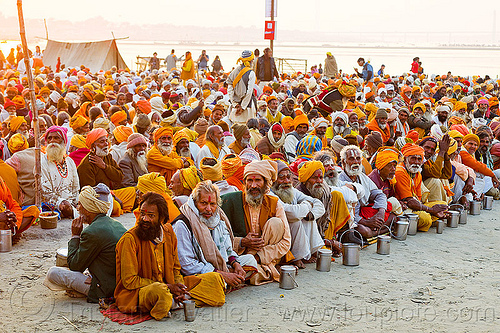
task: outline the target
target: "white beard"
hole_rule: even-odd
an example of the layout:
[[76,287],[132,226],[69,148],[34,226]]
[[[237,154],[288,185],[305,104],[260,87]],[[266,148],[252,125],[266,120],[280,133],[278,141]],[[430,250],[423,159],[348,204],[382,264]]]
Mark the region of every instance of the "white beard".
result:
[[170,152],[171,154],[173,148],[172,144],[162,143],[158,143],[158,148],[162,154],[163,155],[170,155]]
[[387,126],[387,124],[382,124],[378,123],[378,127],[379,125],[380,129],[385,130],[385,129]]
[[410,174],[416,174],[421,172],[422,170],[422,166],[418,164],[409,164],[406,160],[405,162],[405,167]]
[[334,130],[336,134],[338,134],[343,133],[346,127],[344,126],[334,126]]
[[189,148],[185,147],[186,148],[182,148],[179,152],[179,156],[187,158],[190,158],[191,156],[191,154]]
[[97,147],[95,149],[95,154],[100,157],[104,157],[108,155],[108,147],[106,146],[105,148],[101,148]]
[[287,184],[277,185],[277,183],[273,184],[272,189],[273,193],[277,195],[281,200],[282,201],[287,204],[292,204],[294,197],[294,193],[293,188],[291,184]]
[[29,133],[26,129],[26,131],[22,131],[18,130],[17,133],[21,134],[27,141],[29,138]]
[[345,170],[346,174],[352,177],[353,176],[359,176],[362,172],[361,164],[355,164],[351,165],[347,165],[345,166]]
[[334,171],[331,174],[327,175],[325,173],[324,179],[325,183],[329,185],[330,186],[337,186],[338,180],[338,172]]
[[217,214],[212,215],[211,217],[207,219],[202,215],[200,213],[199,217],[201,222],[205,224],[209,229],[214,229],[221,221],[221,220]]
[[330,192],[328,185],[323,182],[324,183],[317,183],[311,186],[307,184],[306,183],[306,187],[314,198],[321,199],[329,192]]
[[241,141],[241,146],[244,147],[248,146],[250,143],[250,139],[248,138],[242,138]]
[[141,170],[142,171],[146,173],[148,172],[147,164],[147,160],[146,153],[145,151],[139,151],[136,156],[136,160]]
[[58,163],[62,162],[64,158],[64,154],[66,153],[66,146],[63,144],[53,143],[47,144],[46,153],[48,161],[52,162],[56,162]]
[[224,146],[225,143],[224,138],[223,136],[217,143],[219,148]]
[[257,208],[261,206],[263,199],[264,194],[264,190],[260,191],[262,192],[257,195],[250,194],[248,189],[246,192],[245,201],[251,206],[255,208]]
[[356,131],[360,130],[359,129],[359,124],[358,123],[355,123],[351,124],[351,127]]

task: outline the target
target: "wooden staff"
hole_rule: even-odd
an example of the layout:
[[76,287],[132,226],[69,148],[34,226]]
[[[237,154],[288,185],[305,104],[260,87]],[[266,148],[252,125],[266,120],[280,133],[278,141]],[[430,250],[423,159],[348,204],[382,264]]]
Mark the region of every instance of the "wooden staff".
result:
[[17,0],[18,15],[19,19],[20,35],[23,49],[26,72],[29,87],[30,105],[31,110],[35,141],[35,204],[40,210],[41,206],[41,174],[40,151],[40,133],[38,119],[38,111],[36,107],[36,101],[33,78],[32,75],[32,70],[29,58],[29,52],[27,44],[23,14],[22,5],[22,0]]

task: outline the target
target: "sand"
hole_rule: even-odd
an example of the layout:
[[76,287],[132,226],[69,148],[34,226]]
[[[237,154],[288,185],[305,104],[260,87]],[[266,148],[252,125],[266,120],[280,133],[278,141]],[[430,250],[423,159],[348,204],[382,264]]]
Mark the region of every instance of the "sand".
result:
[[[440,236],[433,227],[427,232],[408,237],[406,241],[391,240],[391,253],[387,256],[377,255],[375,244],[361,251],[359,267],[342,266],[342,258],[333,263],[330,272],[317,272],[313,263],[300,272],[296,278],[299,287],[292,290],[280,289],[278,283],[256,287],[250,286],[229,294],[223,307],[197,309],[197,319],[191,323],[185,322],[182,310],[174,312],[172,317],[158,322],[153,320],[131,326],[120,325],[102,317],[97,305],[88,303],[83,299],[71,299],[62,292],[52,292],[42,284],[47,270],[55,264],[55,253],[58,248],[66,247],[71,233],[71,220],[61,220],[57,229],[44,230],[37,226],[31,227],[9,253],[0,253],[1,280],[0,287],[0,307],[2,311],[0,322],[0,332],[98,332],[142,332],[146,331],[195,332],[368,332],[401,332],[405,331],[436,332],[498,332],[500,320],[500,264],[499,219],[500,203],[495,202],[493,211],[482,211],[480,216],[469,216],[468,223],[456,229],[446,228]],[[133,214],[128,214],[118,219],[128,228],[134,224]]]

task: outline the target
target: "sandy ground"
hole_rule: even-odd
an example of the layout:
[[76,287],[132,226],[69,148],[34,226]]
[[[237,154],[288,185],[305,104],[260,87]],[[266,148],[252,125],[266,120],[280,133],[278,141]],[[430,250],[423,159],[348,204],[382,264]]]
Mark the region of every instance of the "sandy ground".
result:
[[[197,319],[191,323],[185,323],[182,310],[173,313],[173,317],[159,322],[152,320],[133,326],[120,325],[102,317],[97,306],[82,299],[70,299],[61,292],[51,292],[42,283],[47,270],[55,264],[55,253],[58,248],[65,247],[70,236],[70,220],[60,221],[57,230],[43,230],[38,225],[31,228],[10,253],[0,253],[1,282],[0,287],[0,332],[98,332],[144,331],[197,332],[354,332],[380,331],[389,332],[498,332],[500,328],[500,263],[499,220],[500,202],[495,202],[493,211],[482,211],[480,216],[470,216],[467,225],[460,225],[458,229],[447,228],[439,236],[432,227],[429,232],[411,236],[405,241],[391,240],[391,254],[387,256],[377,255],[375,244],[362,251],[360,267],[343,267],[341,258],[332,264],[331,272],[317,272],[313,263],[296,276],[299,288],[283,291],[277,283],[256,287],[247,287],[229,294],[223,307],[197,309]],[[119,218],[127,228],[134,224],[132,213]]]

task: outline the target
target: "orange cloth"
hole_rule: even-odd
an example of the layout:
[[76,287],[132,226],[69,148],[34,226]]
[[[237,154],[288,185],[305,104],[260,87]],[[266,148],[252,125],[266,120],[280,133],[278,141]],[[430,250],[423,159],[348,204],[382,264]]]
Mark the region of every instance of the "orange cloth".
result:
[[406,144],[401,149],[401,153],[406,157],[408,156],[419,155],[423,157],[424,157],[424,152],[423,148],[413,143],[408,143]]
[[86,143],[87,147],[91,148],[93,143],[100,138],[104,136],[106,136],[107,138],[108,134],[107,131],[101,128],[96,128],[98,129],[94,129],[88,133],[86,139]]
[[148,114],[152,111],[152,107],[149,101],[145,100],[140,100],[136,102],[136,109],[142,112],[143,113]]
[[0,159],[0,174],[4,181],[8,188],[11,192],[13,199],[17,201],[20,204],[22,204],[20,194],[21,196],[21,192],[20,187],[15,169]]
[[[0,213],[8,209],[13,212],[16,216],[17,220],[16,224],[19,229],[21,225],[23,217],[23,213],[21,208],[19,204],[15,201],[12,195],[11,191],[2,177],[0,177]],[[3,226],[5,230],[7,226]]]
[[74,115],[70,120],[70,127],[74,130],[83,126],[88,123],[88,119],[81,115]]
[[480,173],[486,176],[493,177],[494,175],[492,171],[483,163],[477,160],[470,154],[465,150],[461,150],[459,154],[462,160],[462,163],[467,166]]
[[317,170],[321,170],[323,175],[325,171],[325,170],[322,162],[313,160],[305,162],[302,166],[298,171],[299,176],[299,180],[301,183],[305,183]]
[[395,151],[391,149],[384,149],[380,151],[379,151],[376,156],[376,160],[375,165],[378,170],[380,170],[390,163],[399,161],[399,154]]
[[9,127],[11,132],[16,132],[23,123],[27,123],[24,117],[22,116],[17,116],[12,119],[11,119],[9,123]]
[[154,145],[147,154],[148,170],[150,172],[157,172],[164,176],[168,186],[170,184],[172,176],[176,171],[184,166],[182,159],[175,157],[174,152],[169,155],[163,155],[158,149],[156,145]]
[[82,104],[79,109],[73,116],[74,117],[78,115],[79,115],[83,116],[88,122],[90,120],[89,115],[89,110],[92,106],[92,103],[87,101]]
[[126,126],[120,125],[113,130],[113,134],[116,140],[120,143],[127,141],[129,136],[133,133],[133,132],[132,128]]
[[302,114],[296,116],[293,121],[293,125],[295,129],[300,125],[303,124],[309,125],[309,121],[306,115]]
[[110,119],[112,123],[116,126],[117,126],[122,122],[127,119],[127,115],[125,111],[118,111],[111,115]]
[[171,127],[160,127],[154,131],[153,136],[155,143],[163,136],[168,136],[172,137],[173,133]]
[[395,186],[395,190],[396,196],[398,200],[402,200],[409,197],[414,197],[421,201],[422,195],[421,191],[422,177],[420,173],[416,174],[415,178],[412,179],[406,169],[401,162],[396,168],[395,177],[396,181]]
[[384,144],[390,139],[390,130],[389,125],[388,123],[385,129],[385,130],[380,129],[380,128],[375,118],[374,118],[365,126],[371,131],[376,131],[380,133]]
[[8,144],[8,148],[12,154],[16,152],[21,151],[28,148],[29,146],[28,142],[25,137],[22,134],[18,133],[16,134],[15,134],[9,139]]

